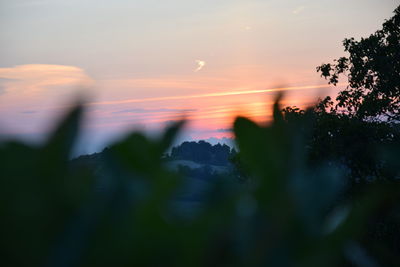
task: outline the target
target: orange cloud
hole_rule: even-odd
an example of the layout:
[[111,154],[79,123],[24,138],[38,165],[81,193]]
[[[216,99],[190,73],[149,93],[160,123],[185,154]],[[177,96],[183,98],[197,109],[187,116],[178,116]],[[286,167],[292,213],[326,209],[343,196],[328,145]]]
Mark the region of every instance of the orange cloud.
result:
[[2,86],[5,93],[12,93],[36,94],[52,87],[70,87],[75,86],[88,87],[93,85],[93,81],[85,72],[85,71],[77,67],[60,65],[36,64],[29,64],[25,65],[21,65],[9,68],[0,68],[0,78],[6,80],[2,82]]

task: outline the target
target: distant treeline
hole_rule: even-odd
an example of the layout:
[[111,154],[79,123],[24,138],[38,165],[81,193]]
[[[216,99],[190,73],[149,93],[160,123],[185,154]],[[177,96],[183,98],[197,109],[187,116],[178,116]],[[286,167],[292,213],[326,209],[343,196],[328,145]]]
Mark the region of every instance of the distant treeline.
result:
[[232,157],[237,153],[235,149],[230,147],[225,144],[220,144],[212,145],[205,141],[202,140],[197,142],[194,141],[190,142],[184,142],[180,145],[172,148],[169,159],[176,160],[190,160],[198,163],[214,165],[225,166],[229,164]]

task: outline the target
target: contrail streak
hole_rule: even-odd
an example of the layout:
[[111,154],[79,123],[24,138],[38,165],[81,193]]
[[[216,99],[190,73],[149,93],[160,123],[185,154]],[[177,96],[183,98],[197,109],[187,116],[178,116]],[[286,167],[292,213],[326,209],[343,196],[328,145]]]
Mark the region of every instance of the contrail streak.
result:
[[299,90],[309,89],[328,88],[331,86],[329,85],[313,85],[311,86],[305,86],[287,87],[275,88],[256,90],[236,91],[232,91],[215,93],[201,94],[181,96],[171,96],[159,97],[136,99],[119,100],[113,101],[91,102],[85,104],[89,106],[104,105],[113,105],[118,104],[137,103],[148,102],[161,101],[172,100],[193,99],[197,98],[218,97],[227,96],[244,95],[265,93],[274,92],[286,91]]

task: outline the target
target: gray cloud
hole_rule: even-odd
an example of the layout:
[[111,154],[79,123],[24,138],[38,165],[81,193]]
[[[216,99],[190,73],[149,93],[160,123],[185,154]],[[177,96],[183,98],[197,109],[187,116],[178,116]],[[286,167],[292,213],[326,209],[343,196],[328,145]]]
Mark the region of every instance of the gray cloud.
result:
[[224,128],[226,129],[220,128],[222,129],[216,129],[215,132],[223,133],[227,132],[231,132],[234,130],[230,128]]
[[230,138],[225,138],[227,137],[220,138],[210,137],[210,138],[203,140],[213,145],[220,144],[225,144],[231,147],[231,148],[235,148],[236,147],[234,139]]
[[196,132],[203,133],[229,133],[233,132],[233,129],[231,128],[221,128],[219,129],[213,129],[203,130],[199,131],[199,130]]

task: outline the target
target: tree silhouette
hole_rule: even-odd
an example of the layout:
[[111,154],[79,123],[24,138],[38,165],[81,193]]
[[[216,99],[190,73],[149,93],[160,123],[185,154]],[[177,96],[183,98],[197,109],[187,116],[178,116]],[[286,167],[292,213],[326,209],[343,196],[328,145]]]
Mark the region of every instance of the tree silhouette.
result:
[[172,148],[171,153],[171,159],[189,160],[200,163],[205,164],[219,165],[222,166],[230,164],[230,159],[234,152],[233,152],[229,146],[225,144],[221,145],[221,144],[212,145],[204,140],[201,140],[197,142],[184,142],[180,145]]
[[311,135],[308,139],[309,157],[312,162],[337,162],[348,169],[349,180],[352,190],[370,181],[383,180],[392,181],[397,178],[397,173],[387,173],[386,161],[376,161],[380,155],[382,146],[390,147],[400,142],[400,128],[398,123],[391,123],[400,121],[400,6],[394,11],[395,15],[384,23],[382,28],[368,37],[356,42],[354,38],[347,39],[343,42],[345,49],[351,55],[335,60],[333,64],[323,64],[317,67],[317,71],[333,85],[338,85],[340,75],[346,75],[348,79],[348,87],[337,94],[336,103],[329,96],[321,100],[309,113],[296,107],[288,107],[283,110],[285,121],[294,122],[311,116],[313,123],[312,129],[301,129],[305,133]]
[[382,29],[377,31],[366,38],[362,38],[359,42],[353,38],[345,39],[343,43],[345,51],[349,53],[349,57],[342,57],[334,61],[334,63],[323,64],[317,67],[317,71],[321,73],[321,76],[329,80],[330,84],[337,85],[339,81],[339,77],[342,73],[348,77],[348,84],[347,88],[339,93],[336,99],[337,103],[336,107],[328,96],[324,103],[326,108],[331,108],[331,111],[345,111],[347,115],[363,120],[368,119],[372,119],[379,120],[383,118],[398,121],[400,117],[400,11],[400,5],[394,12],[395,16],[384,22]]

